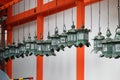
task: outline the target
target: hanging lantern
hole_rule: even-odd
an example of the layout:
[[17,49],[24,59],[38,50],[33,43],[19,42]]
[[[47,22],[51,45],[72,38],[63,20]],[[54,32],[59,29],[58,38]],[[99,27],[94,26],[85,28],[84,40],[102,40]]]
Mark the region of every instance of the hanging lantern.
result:
[[13,59],[15,59],[15,43],[14,41],[12,45],[8,45],[9,49],[10,58]]
[[59,48],[63,50],[64,50],[64,49],[67,45],[67,35],[66,30],[66,26],[64,25],[63,33],[60,35],[60,39]]
[[77,34],[75,33],[77,33],[75,28],[74,21],[73,24],[71,27],[73,29],[68,30],[67,35],[67,45],[70,49],[72,46],[73,45],[75,45],[77,38]]
[[1,46],[0,49],[0,61],[1,61],[5,58],[4,55],[4,50]]
[[44,54],[47,56],[56,56],[56,53],[55,55],[54,50],[51,50],[51,44],[52,42],[50,38],[50,33],[48,31],[48,39],[44,41],[43,46]]
[[4,50],[4,58],[7,63],[9,59],[9,47],[5,47]]
[[19,52],[19,56],[23,58],[24,58],[25,50],[26,46],[25,48],[25,41],[23,39],[23,43],[18,43]]
[[29,40],[25,41],[25,55],[28,56],[30,52],[31,46],[31,38],[29,34],[28,39]]
[[100,31],[97,36],[94,37],[94,48],[93,52],[94,50],[97,54],[98,51],[102,51],[102,41],[105,39],[103,35],[102,37],[102,33]]
[[88,48],[90,45],[90,43],[88,41],[89,37],[88,39],[89,36],[88,33],[91,31],[87,29],[84,29],[84,25],[83,24],[82,28],[77,30],[77,41],[75,45],[77,48],[78,46],[81,47],[84,45],[86,45]]
[[41,38],[38,42],[37,40],[37,52],[36,57],[37,55],[44,56],[43,51],[44,51],[42,47],[45,45],[43,44],[44,42],[42,35],[41,34]]
[[30,55],[35,54],[36,56],[37,48],[37,36],[35,34],[34,39],[34,40],[29,43],[31,44],[30,51]]
[[120,56],[120,26],[118,26],[116,30],[116,33],[114,41],[113,39],[114,46],[113,50],[114,48],[113,57],[115,58],[119,58]]
[[15,46],[15,54],[16,58],[19,58],[20,57],[19,50],[19,45]]
[[106,39],[102,41],[102,47],[103,45],[102,50],[102,55],[100,56],[103,56],[107,58],[112,58],[113,50],[113,45],[114,45],[112,41],[114,41],[110,38],[109,38],[111,35],[111,33],[108,27],[106,34],[107,38]]
[[54,50],[59,51],[61,49],[58,47],[60,38],[58,34],[58,28],[56,26],[55,30],[55,34],[51,36],[50,35],[51,43],[51,50],[54,51]]

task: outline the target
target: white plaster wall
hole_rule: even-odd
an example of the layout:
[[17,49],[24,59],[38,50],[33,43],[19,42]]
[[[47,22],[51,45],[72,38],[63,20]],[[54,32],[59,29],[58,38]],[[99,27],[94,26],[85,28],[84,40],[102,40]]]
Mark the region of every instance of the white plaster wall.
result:
[[[12,8],[13,10],[12,9],[13,13],[12,15],[16,15],[17,14],[25,11],[36,7],[37,5],[37,0],[23,0],[19,2],[12,6],[14,7]],[[25,2],[25,6],[24,4]],[[30,4],[30,5],[29,6],[29,4]]]
[[[91,47],[87,48],[85,48],[85,80],[120,80],[119,76],[120,72],[120,59],[114,59],[100,58],[99,55],[100,54],[102,53],[100,52],[97,54],[91,53],[91,52],[93,48],[93,41],[92,39],[97,35],[98,31],[98,3],[96,3],[92,5],[93,7],[93,28],[91,33],[90,34],[90,39]],[[114,37],[115,33],[115,29],[117,25],[118,22],[116,21],[118,20],[117,17],[117,0],[109,0],[110,2],[110,29],[112,34],[112,38]],[[107,0],[103,0],[101,4],[101,25],[102,29],[101,31],[103,34],[105,36],[107,24]],[[86,6],[85,11],[86,12],[85,17],[85,23],[87,28],[90,28],[90,6]]]
[[43,3],[44,4],[48,3],[49,2],[54,0],[44,0]]
[[[17,57],[14,61],[13,59],[12,68],[12,74],[13,78],[28,77],[34,77],[34,80],[36,80],[36,57],[33,55],[28,57],[22,58],[18,58],[17,60]],[[24,24],[23,26],[23,24],[14,28],[13,30],[13,34],[16,44],[18,41],[18,29],[19,31],[19,37],[21,43],[23,39],[23,27],[24,25],[24,34],[27,41],[28,37],[28,29],[30,29],[30,34],[32,39],[34,38],[32,37],[36,34],[34,34],[36,26],[36,21],[36,20],[29,23]]]
[[[43,80],[76,80],[76,49],[73,45],[73,47],[69,49],[69,48],[66,47],[65,50],[66,51],[54,52],[58,55],[56,56],[44,57],[43,60],[44,61],[43,64]],[[65,11],[65,22],[67,30],[70,29],[71,29],[72,22],[71,15],[72,17],[71,9],[69,9]],[[57,12],[57,17],[58,15],[57,19],[58,23],[57,24],[59,32],[59,34],[61,34],[63,30],[63,12],[59,12],[58,14]],[[52,14],[49,18],[50,19],[49,21],[50,25],[49,27],[50,35],[53,35],[54,34],[55,24],[55,13],[53,16]],[[44,20],[44,39],[46,39],[48,31],[48,21],[48,17],[45,17]],[[76,24],[76,6],[74,9],[74,20]]]

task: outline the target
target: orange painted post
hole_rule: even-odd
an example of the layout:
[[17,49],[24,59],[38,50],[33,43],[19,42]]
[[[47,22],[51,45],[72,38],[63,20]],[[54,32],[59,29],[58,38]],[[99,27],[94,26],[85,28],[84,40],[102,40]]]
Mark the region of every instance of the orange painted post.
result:
[[[77,53],[76,57],[77,61],[76,59],[77,63],[76,68],[77,74],[76,72],[77,75],[76,76],[77,80],[84,80],[84,47],[80,48],[77,48]],[[77,4],[77,17],[76,15],[77,19],[77,28],[79,28],[84,24],[85,14],[85,7],[84,2],[78,1]]]
[[[12,60],[9,60],[6,65],[6,72],[11,79],[12,77]],[[9,26],[7,28],[7,44],[11,44],[12,42],[12,28],[13,27]]]
[[[12,42],[12,28],[13,30],[12,26],[8,25],[10,26],[7,26],[7,44],[11,44]],[[11,79],[12,77],[12,60],[8,61],[8,63],[6,65],[6,72]],[[11,5],[8,9],[8,17],[11,18],[12,14],[12,7]]]
[[[37,69],[36,67],[37,73],[37,78],[35,79],[39,80],[43,80],[43,57],[39,56],[37,56]],[[37,16],[37,39],[40,40],[40,34],[43,34],[43,19],[44,21],[43,16]]]

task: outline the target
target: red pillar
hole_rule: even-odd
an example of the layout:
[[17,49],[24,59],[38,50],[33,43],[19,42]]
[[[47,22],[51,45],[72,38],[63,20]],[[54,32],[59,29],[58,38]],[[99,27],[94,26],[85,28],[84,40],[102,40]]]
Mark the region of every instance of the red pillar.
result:
[[[37,76],[36,74],[37,78],[35,79],[39,80],[43,80],[43,57],[39,56],[37,56],[37,66],[36,71],[37,69]],[[43,19],[44,21],[43,16],[37,16],[37,39],[40,40],[40,34],[43,34]]]
[[[84,80],[84,47],[80,48],[77,48],[77,53],[76,57],[77,61],[76,59],[77,63],[76,68],[77,66],[76,70],[77,68],[76,72],[77,70],[77,75],[76,76],[77,80]],[[76,15],[77,19],[77,29],[81,27],[84,23],[84,19],[85,9],[84,2],[78,1],[77,4],[77,17]]]
[[[12,42],[12,26],[8,25],[10,26],[7,26],[7,44],[11,44]],[[12,77],[12,60],[8,61],[8,63],[6,65],[6,72],[11,79]],[[8,14],[7,12],[8,15],[8,18],[12,17],[12,6],[9,6],[8,10]]]
[[[6,65],[6,72],[11,79],[12,77],[12,60],[9,60]],[[12,43],[12,28],[13,27],[9,26],[7,28],[7,43],[10,44]]]

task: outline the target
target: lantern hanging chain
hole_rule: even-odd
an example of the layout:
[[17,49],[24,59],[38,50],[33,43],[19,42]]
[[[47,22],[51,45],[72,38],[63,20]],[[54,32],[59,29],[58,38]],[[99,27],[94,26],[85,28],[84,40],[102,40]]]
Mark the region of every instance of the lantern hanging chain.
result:
[[120,11],[119,0],[118,1],[118,26],[120,26]]
[[[55,19],[55,25],[57,29],[57,14],[56,12]],[[58,6],[57,0],[56,1],[56,11]]]
[[107,0],[107,4],[108,10],[108,30],[109,28],[109,0]]
[[[29,21],[29,25],[28,28],[29,26],[28,31],[28,35],[30,38],[30,23]],[[29,1],[29,18],[30,16],[30,0]]]
[[100,22],[101,10],[101,4],[100,0],[99,1],[99,19],[98,23],[99,29],[99,34],[101,30],[101,29],[100,25],[101,27]]
[[90,9],[91,21],[91,32],[92,30],[92,24],[93,26],[92,19],[92,0],[90,0]]
[[[25,40],[24,31],[25,24],[23,24],[23,42]],[[25,17],[25,0],[24,1],[24,19]]]
[[[18,13],[20,13],[20,4],[18,2]],[[19,27],[18,29],[18,44],[19,42]],[[18,17],[18,26],[19,24],[19,15]]]
[[[48,5],[48,38],[50,34],[49,29],[49,3]],[[49,0],[47,1],[49,2]]]
[[73,14],[73,7],[71,11],[72,15],[72,22],[74,25]]

